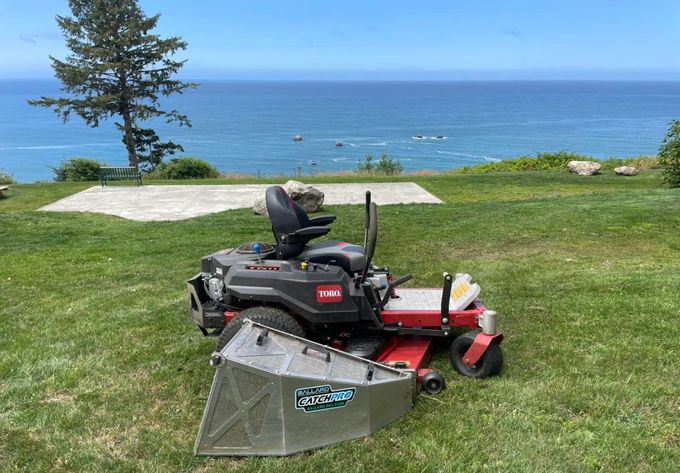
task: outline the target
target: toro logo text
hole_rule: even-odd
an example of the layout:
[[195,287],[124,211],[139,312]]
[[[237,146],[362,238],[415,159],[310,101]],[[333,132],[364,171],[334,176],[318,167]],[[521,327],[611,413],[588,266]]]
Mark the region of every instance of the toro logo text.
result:
[[342,285],[320,285],[316,287],[316,301],[319,303],[334,303],[342,301]]

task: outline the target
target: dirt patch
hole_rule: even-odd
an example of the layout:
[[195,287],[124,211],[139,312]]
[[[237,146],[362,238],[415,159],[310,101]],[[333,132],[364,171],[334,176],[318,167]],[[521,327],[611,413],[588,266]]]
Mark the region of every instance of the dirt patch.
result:
[[57,392],[48,393],[43,399],[43,403],[50,404],[54,403],[61,404],[67,404],[72,403],[75,399],[75,395],[74,395],[68,391],[55,391]]

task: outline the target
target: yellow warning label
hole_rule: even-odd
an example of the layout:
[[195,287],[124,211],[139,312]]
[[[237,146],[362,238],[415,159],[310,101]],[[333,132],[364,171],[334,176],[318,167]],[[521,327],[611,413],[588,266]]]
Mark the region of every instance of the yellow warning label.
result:
[[452,299],[458,299],[464,295],[468,290],[469,289],[469,285],[466,281],[461,281],[456,287],[452,289],[451,298]]

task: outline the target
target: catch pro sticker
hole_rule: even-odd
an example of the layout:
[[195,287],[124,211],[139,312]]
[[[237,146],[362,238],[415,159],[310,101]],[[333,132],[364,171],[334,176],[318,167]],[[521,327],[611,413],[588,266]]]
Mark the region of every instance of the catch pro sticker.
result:
[[342,285],[321,285],[316,287],[316,301],[319,303],[333,303],[342,301]]
[[349,388],[338,390],[333,390],[330,385],[319,386],[296,389],[295,394],[295,405],[296,409],[302,410],[306,413],[316,412],[316,411],[340,408],[345,407],[354,397],[356,392],[356,388]]

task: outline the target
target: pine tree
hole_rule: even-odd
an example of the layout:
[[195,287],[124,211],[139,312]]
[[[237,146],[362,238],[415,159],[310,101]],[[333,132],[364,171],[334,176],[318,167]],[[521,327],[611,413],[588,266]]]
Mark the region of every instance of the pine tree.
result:
[[[28,101],[30,105],[51,108],[67,122],[71,114],[79,115],[90,127],[97,127],[102,120],[118,116],[122,123],[116,121],[116,127],[122,132],[130,166],[153,168],[165,154],[173,154],[175,150],[182,150],[181,146],[171,142],[161,144],[154,130],[137,126],[137,122],[158,118],[184,126],[191,126],[190,119],[176,110],[166,111],[160,108],[159,98],[193,88],[198,85],[172,79],[186,61],[173,60],[172,56],[178,51],[186,49],[187,44],[178,37],[162,38],[150,32],[157,26],[160,14],[147,17],[135,0],[68,0],[73,17],[57,15],[56,20],[71,52],[63,61],[50,56],[55,75],[62,83],[61,90],[68,96],[57,98],[45,97]],[[140,156],[140,151],[148,151],[147,155]]]

